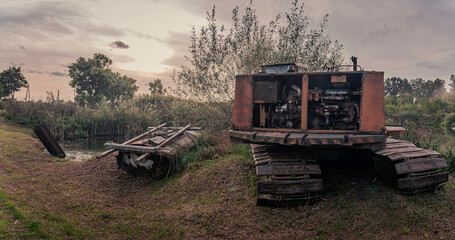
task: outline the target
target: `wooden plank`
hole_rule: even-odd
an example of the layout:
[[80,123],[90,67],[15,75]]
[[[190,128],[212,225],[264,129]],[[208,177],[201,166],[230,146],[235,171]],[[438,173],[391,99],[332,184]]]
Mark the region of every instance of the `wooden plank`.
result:
[[283,175],[302,175],[311,174],[316,175],[322,173],[318,164],[312,164],[301,162],[296,162],[294,163],[279,163],[260,165],[256,166],[256,170],[257,176],[267,176],[274,175],[278,176]]
[[407,147],[417,147],[414,144],[410,143],[387,143],[386,145],[386,149],[402,148]]
[[400,163],[395,164],[396,173],[399,175],[402,174],[415,173],[440,169],[448,166],[446,160],[443,158],[423,158],[419,159],[412,159],[412,161],[408,161]]
[[398,179],[398,190],[424,190],[429,188],[433,188],[439,185],[440,184],[448,181],[448,175],[449,177],[448,171],[444,173],[435,174],[424,176],[414,177]]
[[278,163],[279,162],[283,163],[290,162],[301,162],[306,160],[302,158],[285,158],[281,159],[271,158],[262,158],[260,159],[255,160],[255,165],[259,165],[268,162]]
[[303,194],[322,191],[322,179],[304,179],[302,180],[285,180],[263,181],[258,181],[257,183],[258,189],[258,193],[261,194],[288,195],[286,194]]
[[404,142],[404,141],[391,138],[387,138],[386,141],[387,145],[389,143],[393,143]]
[[[167,125],[167,123],[164,123],[148,131],[133,138],[129,140],[122,143],[124,145],[132,143],[154,132]],[[104,152],[97,156],[97,159],[101,158],[117,150],[115,149],[111,149],[109,150]]]
[[391,155],[390,155],[387,157],[393,161],[394,161],[402,159],[411,158],[423,157],[427,157],[437,155],[438,155],[439,157],[440,153],[434,151],[428,150],[422,150],[422,151],[407,153],[399,153]]
[[156,152],[157,148],[155,147],[138,146],[134,145],[129,145],[110,143],[105,143],[104,145],[105,147],[110,149],[117,150],[132,152],[141,153],[152,153]]
[[[186,126],[168,138],[163,142],[155,148],[159,149],[163,147],[172,141],[177,137],[180,135],[190,127],[192,126],[190,125],[188,125]],[[144,153],[136,159],[136,162],[139,162],[149,157],[152,153]]]
[[[183,128],[184,127],[164,127],[161,129],[166,130],[175,130],[177,131]],[[202,127],[191,127],[186,130],[190,131],[201,131],[202,129]],[[147,127],[148,130],[152,130],[156,127]]]
[[421,148],[413,147],[405,147],[407,148],[402,148],[386,149],[388,148],[378,151],[376,151],[376,154],[381,154],[379,155],[387,156],[396,153],[406,153],[410,152],[425,151]]
[[43,124],[42,124],[35,127],[34,130],[35,133],[40,140],[51,155],[56,156],[60,158],[65,158],[66,156],[65,152],[63,150],[50,132],[48,128]]

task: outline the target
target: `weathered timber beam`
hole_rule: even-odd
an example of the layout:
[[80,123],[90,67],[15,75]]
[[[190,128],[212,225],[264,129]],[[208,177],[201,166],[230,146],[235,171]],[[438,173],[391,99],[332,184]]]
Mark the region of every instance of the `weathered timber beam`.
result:
[[[184,127],[163,127],[164,130],[179,130],[183,128]],[[191,127],[186,130],[190,131],[200,131],[203,129],[200,127]],[[153,129],[153,127],[148,127],[148,129]]]
[[[164,123],[152,129],[127,141],[121,144],[124,145],[131,143],[140,139],[158,130],[167,125],[167,123]],[[97,155],[97,159],[101,158],[109,154],[114,152],[119,149],[111,149],[102,153],[98,156]]]
[[63,150],[47,128],[44,124],[40,125],[39,125],[34,128],[34,131],[37,136],[46,148],[50,154],[61,158],[65,158],[67,156],[66,155]]
[[143,146],[129,145],[121,144],[109,143],[105,143],[104,146],[109,149],[115,150],[128,151],[140,153],[152,153],[156,152],[156,147],[149,147]]
[[[158,149],[163,147],[173,140],[174,139],[180,135],[189,128],[190,128],[191,125],[188,125],[178,131],[168,138],[163,142],[157,146],[155,147]],[[136,160],[136,162],[139,162],[147,158],[152,154],[150,153],[144,153],[143,155],[139,156]]]

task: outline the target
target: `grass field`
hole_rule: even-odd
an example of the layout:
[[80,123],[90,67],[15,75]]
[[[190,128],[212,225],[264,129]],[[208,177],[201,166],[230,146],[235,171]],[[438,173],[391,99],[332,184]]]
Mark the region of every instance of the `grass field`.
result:
[[28,130],[0,120],[0,239],[222,239],[226,238],[233,239],[455,239],[455,182],[452,177],[439,192],[407,196],[400,195],[377,180],[361,174],[344,171],[335,172],[325,183],[327,188],[320,200],[314,203],[291,208],[272,208],[256,206],[255,183],[256,179],[248,146],[231,146],[229,151],[213,159],[191,163],[184,172],[161,181],[131,177],[117,167],[114,155],[99,160],[93,159],[82,162],[69,162],[50,156]]

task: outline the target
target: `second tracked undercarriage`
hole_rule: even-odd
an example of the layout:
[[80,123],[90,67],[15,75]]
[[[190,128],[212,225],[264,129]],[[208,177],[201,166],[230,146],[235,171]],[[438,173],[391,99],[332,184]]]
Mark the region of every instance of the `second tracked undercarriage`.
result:
[[[319,161],[313,157],[319,150],[289,146],[265,144],[251,144],[257,176],[265,179],[258,181],[257,184],[258,194],[263,195],[269,195],[269,198],[258,198],[258,205],[278,205],[314,199],[319,197],[323,190],[323,182],[321,169],[319,165]],[[443,183],[448,180],[448,173],[442,170],[448,166],[445,159],[440,157],[439,153],[431,150],[427,150],[417,147],[413,144],[405,141],[388,138],[386,140],[386,148],[378,151],[372,151],[368,154],[362,153],[362,156],[372,158],[376,167],[376,173],[387,180],[393,181],[393,186],[401,193],[412,193],[435,190]]]

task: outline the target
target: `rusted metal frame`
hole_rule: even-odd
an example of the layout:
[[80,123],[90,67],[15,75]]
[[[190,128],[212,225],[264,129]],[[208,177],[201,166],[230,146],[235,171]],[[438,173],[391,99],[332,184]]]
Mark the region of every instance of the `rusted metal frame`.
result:
[[[147,135],[152,133],[158,130],[167,125],[167,123],[164,123],[148,131],[133,138],[121,144],[124,145],[129,144],[138,140],[146,136]],[[116,149],[111,149],[109,150],[104,152],[97,156],[97,159],[101,158],[107,155],[116,151]]]
[[300,138],[296,138],[295,134],[291,133],[272,132],[268,133],[260,132],[251,132],[231,131],[230,133],[231,137],[247,140],[251,142],[256,142],[260,143],[262,142],[279,144],[284,145],[288,144],[295,145],[342,145],[351,146],[355,144],[363,144],[380,143],[384,143],[384,139],[383,135],[373,134],[375,135],[352,135],[330,134],[328,132],[326,137],[316,134],[302,134]]
[[393,126],[387,125],[389,126],[385,126],[386,131],[386,135],[389,137],[390,136],[398,135],[406,133],[408,130],[408,129],[402,126]]
[[[187,125],[182,129],[175,133],[171,136],[168,138],[163,142],[157,146],[155,147],[158,149],[163,147],[173,140],[174,139],[180,135],[190,127],[192,125]],[[136,162],[139,162],[149,157],[152,153],[144,153],[136,159]]]
[[308,119],[308,94],[309,82],[309,78],[307,74],[306,74],[302,76],[302,94],[301,113],[301,130],[307,130],[307,129],[308,123],[307,125]]

